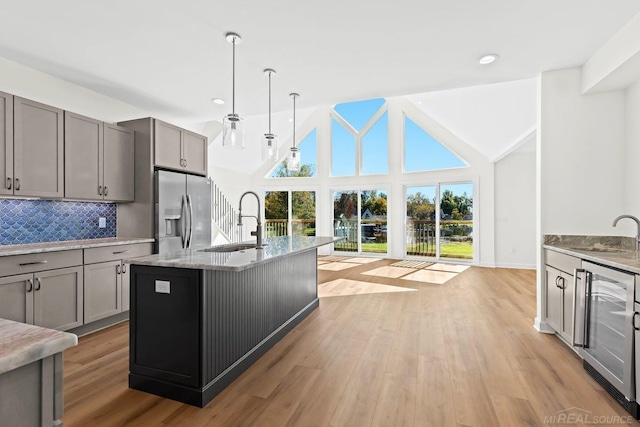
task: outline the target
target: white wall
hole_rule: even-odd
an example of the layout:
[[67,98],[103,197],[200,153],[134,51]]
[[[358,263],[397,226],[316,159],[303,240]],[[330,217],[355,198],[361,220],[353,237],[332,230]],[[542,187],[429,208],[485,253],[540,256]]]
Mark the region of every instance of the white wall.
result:
[[628,227],[612,228],[611,224],[614,218],[625,211],[624,183],[625,145],[625,97],[623,91],[598,93],[591,95],[581,95],[581,75],[579,68],[541,73],[539,148],[541,163],[539,172],[542,198],[541,203],[541,234],[627,235],[629,231]]
[[536,199],[535,195],[536,185],[536,151],[526,152],[513,152],[495,163],[495,252],[496,266],[512,268],[535,268],[536,262]]
[[543,282],[542,236],[547,234],[608,235],[634,235],[633,223],[621,223],[615,228],[611,227],[613,219],[627,210],[627,198],[625,181],[626,147],[625,92],[619,91],[581,95],[581,68],[543,72],[540,77],[538,93],[537,188],[537,248],[537,316],[535,326],[542,331],[550,330],[542,321]]
[[624,213],[631,214],[640,218],[640,80],[628,88],[625,94],[626,100],[626,133],[625,162]]

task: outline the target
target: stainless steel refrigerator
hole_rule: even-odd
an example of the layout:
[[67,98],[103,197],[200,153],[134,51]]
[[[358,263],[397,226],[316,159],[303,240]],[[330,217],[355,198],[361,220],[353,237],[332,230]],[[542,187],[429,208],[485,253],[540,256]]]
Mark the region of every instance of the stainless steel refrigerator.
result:
[[169,171],[155,171],[155,227],[156,253],[165,253],[185,249],[197,249],[211,246],[211,180],[207,178]]

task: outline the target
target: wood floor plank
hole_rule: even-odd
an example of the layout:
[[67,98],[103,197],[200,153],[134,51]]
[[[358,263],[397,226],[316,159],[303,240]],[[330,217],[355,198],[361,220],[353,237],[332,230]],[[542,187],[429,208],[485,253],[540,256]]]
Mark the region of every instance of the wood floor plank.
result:
[[[319,270],[319,284],[344,279],[354,287],[350,290],[335,289],[336,296],[321,298],[320,306],[203,409],[128,389],[128,321],[80,339],[78,346],[65,351],[64,392],[65,412],[62,419],[66,427],[123,426],[207,427],[214,426],[389,426],[404,425],[427,426],[518,426],[541,425],[559,412],[579,407],[595,416],[626,417],[626,411],[584,371],[580,358],[557,337],[538,333],[532,327],[536,311],[536,280],[534,271],[507,269],[447,267],[456,276],[439,285],[365,273],[378,269],[390,277],[397,267],[387,267],[398,260],[376,260],[339,271]],[[406,292],[365,293],[368,283],[411,289]],[[640,425],[634,420],[620,425]]]

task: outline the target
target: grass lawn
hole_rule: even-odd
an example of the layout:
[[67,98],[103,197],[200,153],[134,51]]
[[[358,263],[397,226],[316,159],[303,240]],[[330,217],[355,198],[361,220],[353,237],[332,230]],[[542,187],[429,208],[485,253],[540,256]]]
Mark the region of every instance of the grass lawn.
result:
[[448,243],[441,243],[440,248],[440,256],[443,257],[459,258],[468,259],[473,259],[473,246],[472,242],[450,242]]
[[384,253],[387,253],[387,243],[362,243],[361,246],[362,252]]

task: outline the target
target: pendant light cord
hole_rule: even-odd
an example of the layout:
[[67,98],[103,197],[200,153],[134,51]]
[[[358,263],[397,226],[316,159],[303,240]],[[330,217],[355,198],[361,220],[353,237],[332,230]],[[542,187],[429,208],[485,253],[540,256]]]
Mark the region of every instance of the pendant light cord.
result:
[[296,149],[295,148],[295,140],[296,120],[296,97],[294,94],[293,99],[293,133],[292,148]]
[[269,86],[269,129],[269,134],[271,134],[271,78],[272,72],[270,71],[268,72]]
[[234,35],[232,45],[232,98],[232,114],[235,114],[235,52],[236,38]]

